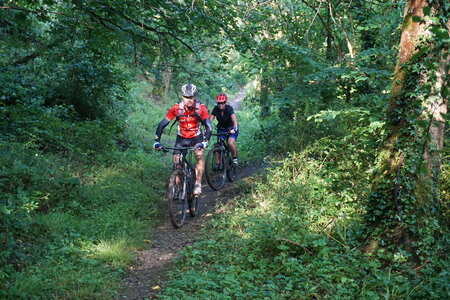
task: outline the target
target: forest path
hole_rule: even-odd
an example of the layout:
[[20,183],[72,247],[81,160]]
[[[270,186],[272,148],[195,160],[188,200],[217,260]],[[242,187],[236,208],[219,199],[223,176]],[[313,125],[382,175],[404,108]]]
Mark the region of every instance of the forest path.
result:
[[[235,195],[237,188],[233,183],[226,182],[224,186],[219,192],[211,189],[204,178],[202,185],[202,193],[199,200],[199,213],[194,219],[187,215],[185,223],[181,229],[175,229],[170,222],[166,206],[161,207],[162,213],[164,213],[164,223],[154,229],[153,234],[150,238],[150,243],[148,248],[136,252],[136,261],[134,265],[130,267],[122,289],[117,299],[137,300],[156,298],[156,295],[164,288],[167,277],[167,272],[171,269],[174,259],[179,256],[179,252],[187,246],[193,244],[199,236],[201,227],[206,223],[207,219],[219,210],[220,204],[224,204]],[[250,166],[248,167],[239,167],[238,172],[238,180],[246,180],[263,168]],[[229,102],[235,110],[239,110],[239,103],[246,96],[246,89],[241,89]]]
[[[163,224],[154,229],[149,248],[137,251],[135,264],[130,268],[122,290],[118,299],[138,300],[145,299],[154,299],[159,292],[164,288],[167,277],[167,272],[171,269],[174,259],[179,256],[179,251],[192,244],[197,240],[200,235],[200,230],[210,216],[220,211],[220,207],[236,195],[237,187],[232,183],[226,183],[219,192],[212,190],[205,181],[202,186],[203,191],[200,198],[199,205],[199,213],[194,219],[187,215],[185,223],[181,229],[174,229],[166,212]],[[244,167],[239,170],[238,180],[247,180],[262,168],[256,167]]]
[[233,108],[235,110],[240,110],[240,103],[245,97],[247,93],[247,89],[245,88],[241,88],[237,94],[232,98],[228,101],[231,103],[229,103]]

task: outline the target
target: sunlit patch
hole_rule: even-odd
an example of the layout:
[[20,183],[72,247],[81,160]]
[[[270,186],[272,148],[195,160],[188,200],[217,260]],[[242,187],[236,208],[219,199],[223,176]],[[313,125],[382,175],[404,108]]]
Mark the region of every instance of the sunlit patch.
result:
[[126,238],[122,237],[114,240],[103,240],[96,244],[92,246],[92,256],[109,264],[116,266],[125,265],[133,261],[134,258],[132,253],[130,250],[130,243]]
[[172,253],[167,253],[163,254],[157,259],[163,261],[172,259],[174,256],[174,254]]

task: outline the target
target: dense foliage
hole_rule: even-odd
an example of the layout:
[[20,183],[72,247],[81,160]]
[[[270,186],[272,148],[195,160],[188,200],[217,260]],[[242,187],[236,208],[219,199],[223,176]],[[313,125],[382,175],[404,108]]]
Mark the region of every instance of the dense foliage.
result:
[[[369,181],[370,173],[358,171],[353,165],[360,160],[350,157],[354,150],[365,152],[361,147],[350,141],[344,149],[352,150],[342,156],[340,151],[328,142],[301,152],[293,153],[278,163],[280,167],[272,168],[264,178],[241,183],[239,187],[239,196],[231,200],[225,210],[205,227],[203,239],[183,252],[183,256],[169,276],[172,280],[161,295],[161,299],[236,299],[240,298],[257,299],[410,299],[441,299],[449,296],[448,282],[450,278],[448,271],[449,259],[443,255],[436,265],[427,264],[413,269],[407,262],[407,253],[392,253],[381,251],[373,255],[363,255],[359,249],[363,225],[364,208],[361,204],[366,196],[365,189]],[[329,155],[324,154],[324,145],[328,145]]]
[[[165,298],[287,298],[394,298],[446,298],[450,295],[448,269],[450,174],[448,146],[441,151],[439,186],[431,195],[438,205],[430,205],[434,213],[407,219],[412,229],[421,239],[408,250],[386,238],[374,252],[362,252],[371,218],[382,216],[381,229],[394,227],[398,215],[384,196],[374,200],[371,190],[383,141],[392,128],[392,119],[386,120],[402,20],[404,2],[355,1],[233,1],[159,1],[103,0],[99,1],[5,0],[0,5],[0,298],[23,298],[112,299],[120,288],[123,271],[133,260],[133,250],[144,247],[154,225],[161,222],[166,180],[170,171],[170,157],[149,151],[155,128],[167,108],[178,100],[180,86],[188,81],[199,86],[199,99],[211,109],[217,92],[226,92],[231,97],[243,88],[247,94],[237,115],[242,129],[238,141],[241,165],[269,162],[272,166],[264,177],[237,184],[240,195],[228,204],[229,209],[206,225],[203,240],[185,251],[161,296]],[[417,75],[437,70],[436,56],[448,56],[448,4],[430,1],[439,11],[424,10],[435,21],[430,41],[425,41],[406,69],[410,76],[406,100],[432,93],[433,75],[425,86]],[[394,181],[403,187],[405,198],[418,186],[408,186],[418,167],[412,163]],[[405,135],[416,137],[426,125],[411,112]],[[415,107],[395,110],[393,115],[420,110],[420,103]],[[166,132],[163,143],[174,139]],[[448,144],[448,131],[442,139]],[[419,141],[427,143],[425,134]]]

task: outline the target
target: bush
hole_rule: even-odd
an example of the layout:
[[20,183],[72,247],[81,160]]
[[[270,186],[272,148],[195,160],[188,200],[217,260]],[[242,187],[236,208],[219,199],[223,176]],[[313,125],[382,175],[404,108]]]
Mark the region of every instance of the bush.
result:
[[[384,252],[374,256],[365,255],[359,251],[365,211],[364,202],[367,196],[366,190],[370,183],[369,177],[381,126],[374,120],[368,124],[359,114],[342,115],[338,112],[323,112],[310,118],[307,122],[320,120],[316,126],[319,135],[332,127],[336,134],[332,136],[323,135],[316,140],[307,141],[302,151],[292,151],[284,158],[274,161],[274,166],[262,177],[241,187],[241,194],[227,204],[222,214],[213,218],[205,229],[203,238],[196,244],[188,248],[178,261],[174,271],[168,276],[171,280],[160,296],[163,300],[184,297],[189,299],[232,298],[267,299],[307,299],[311,298],[336,299],[352,299],[356,298],[373,299],[387,298],[400,299],[439,299],[448,295],[448,268],[450,261],[443,255],[438,261],[431,257],[427,265],[417,267],[408,263],[401,250],[388,257]],[[444,239],[436,239],[439,249],[448,242]],[[279,143],[283,146],[292,150],[292,144]],[[330,114],[343,119],[328,118]]]

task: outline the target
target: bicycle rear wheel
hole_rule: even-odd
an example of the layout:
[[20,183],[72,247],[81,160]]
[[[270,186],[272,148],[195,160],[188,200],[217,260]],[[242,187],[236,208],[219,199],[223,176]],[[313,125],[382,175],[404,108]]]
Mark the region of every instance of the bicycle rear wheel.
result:
[[184,179],[183,172],[179,170],[175,170],[172,174],[169,181],[168,198],[168,210],[170,218],[172,224],[176,229],[181,228],[184,222],[186,214],[187,202],[187,193],[183,192]]
[[237,177],[237,168],[233,163],[233,161],[230,154],[229,163],[228,161],[229,166],[227,170],[227,177],[230,183],[236,181]]
[[222,152],[221,148],[217,147],[209,151],[206,159],[205,172],[208,184],[212,189],[216,190],[220,189],[223,185],[225,181],[226,165],[225,158]]

